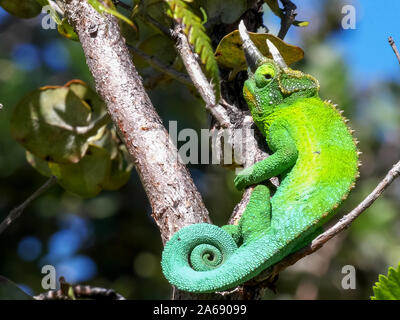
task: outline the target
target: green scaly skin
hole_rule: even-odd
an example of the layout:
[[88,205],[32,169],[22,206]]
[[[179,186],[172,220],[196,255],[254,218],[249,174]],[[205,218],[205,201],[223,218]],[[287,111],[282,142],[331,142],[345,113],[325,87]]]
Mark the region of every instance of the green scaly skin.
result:
[[[162,258],[162,269],[169,282],[181,290],[200,293],[220,291],[235,287],[247,281],[293,252],[304,246],[321,230],[321,226],[331,218],[335,210],[354,186],[355,180],[358,175],[358,154],[355,142],[339,111],[331,103],[322,101],[318,95],[319,87],[318,81],[311,76],[288,68],[282,69],[273,61],[267,59],[245,83],[243,93],[256,124],[265,137],[269,147],[274,154],[242,171],[235,179],[235,185],[239,190],[258,183],[252,193],[248,204],[238,224],[221,227],[208,224],[197,224],[188,226],[178,231],[165,246]],[[268,188],[261,183],[274,176],[280,176],[281,183],[272,199]]]

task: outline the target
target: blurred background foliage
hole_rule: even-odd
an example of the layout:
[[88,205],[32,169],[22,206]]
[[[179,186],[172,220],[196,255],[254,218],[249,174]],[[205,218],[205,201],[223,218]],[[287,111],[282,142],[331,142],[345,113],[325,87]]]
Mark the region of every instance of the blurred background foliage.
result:
[[[111,288],[131,299],[170,299],[171,287],[161,274],[160,261],[162,246],[158,229],[152,219],[150,207],[138,177],[134,171],[128,184],[116,192],[102,191],[96,198],[84,200],[66,192],[57,185],[28,207],[22,216],[0,236],[0,274],[15,282],[29,293],[37,294],[41,292],[42,266],[49,263],[56,267],[57,277],[64,276],[68,282]],[[356,188],[340,210],[342,214],[350,210],[370,192],[400,156],[400,78],[399,67],[386,39],[391,34],[400,45],[399,21],[392,14],[400,9],[398,1],[388,1],[385,5],[372,1],[307,0],[297,2],[299,18],[311,22],[307,28],[291,28],[285,42],[303,47],[305,58],[293,67],[314,75],[320,80],[322,97],[334,101],[344,110],[360,142],[359,147],[363,153],[361,175]],[[61,85],[76,77],[94,86],[79,43],[60,37],[56,30],[45,30],[40,26],[43,15],[29,20],[16,19],[0,8],[0,101],[4,106],[0,116],[0,221],[14,207],[22,202],[46,180],[25,161],[24,149],[10,138],[9,120],[13,108],[24,95],[40,86],[49,85]],[[400,181],[396,181],[377,202],[362,215],[351,227],[316,253],[300,261],[280,274],[277,284],[277,294],[267,291],[265,299],[367,299],[373,294],[372,286],[380,273],[386,274],[388,266],[396,266],[400,260]],[[177,120],[178,130],[192,128],[199,132],[201,128],[208,128],[209,119],[200,100],[193,97],[187,87],[176,82],[165,81],[148,92],[167,128],[170,120]],[[202,165],[192,164],[189,168],[215,223],[220,225],[226,222],[241,195],[233,187],[233,173],[216,165]],[[354,4],[357,14],[356,30],[341,28],[342,8],[344,4]],[[353,265],[356,270],[356,290],[344,290],[341,285],[344,265]],[[265,7],[264,23],[274,35],[279,28],[279,19]]]

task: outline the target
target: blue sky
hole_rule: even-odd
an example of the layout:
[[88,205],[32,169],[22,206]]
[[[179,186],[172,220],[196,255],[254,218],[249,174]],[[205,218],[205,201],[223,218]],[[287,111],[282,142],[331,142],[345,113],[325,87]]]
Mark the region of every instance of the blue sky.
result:
[[[330,38],[328,42],[339,51],[348,64],[350,68],[352,78],[358,86],[362,87],[385,78],[392,79],[396,81],[400,81],[400,67],[392,50],[388,43],[388,37],[392,36],[400,49],[400,0],[387,0],[383,1],[371,0],[365,0],[353,1],[349,0],[342,3],[353,5],[356,10],[356,30],[347,29]],[[313,28],[313,23],[317,25],[318,13],[322,1],[318,0],[297,0],[293,1],[298,5],[298,20],[306,20],[310,22],[310,26],[303,28],[292,28],[285,40],[291,43],[302,46],[298,32],[307,32],[307,28]],[[272,25],[271,30],[275,35],[279,25],[279,20],[269,17],[266,22],[268,27]]]
[[357,24],[355,30],[347,30],[341,33],[341,36],[333,41],[339,46],[345,58],[353,70],[357,79],[365,79],[361,81],[371,81],[370,77],[377,79],[387,77],[400,80],[400,68],[392,49],[388,43],[388,37],[392,36],[400,48],[400,22],[399,18],[400,6],[400,1],[396,0],[387,0],[383,1],[369,0],[364,0],[355,5],[357,14]]

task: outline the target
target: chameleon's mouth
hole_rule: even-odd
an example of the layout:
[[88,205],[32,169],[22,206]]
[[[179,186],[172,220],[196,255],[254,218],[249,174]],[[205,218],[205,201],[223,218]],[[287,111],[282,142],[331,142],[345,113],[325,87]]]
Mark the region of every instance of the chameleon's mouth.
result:
[[247,79],[243,88],[243,95],[251,111],[251,107],[257,108],[257,102],[255,96],[255,92],[254,90],[255,84],[254,80],[248,79],[248,81]]

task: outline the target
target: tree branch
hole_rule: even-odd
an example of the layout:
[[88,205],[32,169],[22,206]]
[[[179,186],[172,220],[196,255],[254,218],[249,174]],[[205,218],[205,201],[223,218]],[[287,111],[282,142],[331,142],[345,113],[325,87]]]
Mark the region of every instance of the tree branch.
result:
[[394,41],[392,37],[390,36],[388,39],[389,43],[393,50],[398,60],[398,61],[400,65],[400,54]]
[[208,81],[195,55],[192,50],[187,38],[179,24],[176,25],[175,29],[169,29],[145,13],[143,17],[148,23],[176,42],[176,48],[195,87],[205,103],[206,108],[214,117],[219,123],[219,125],[225,128],[232,127],[233,119],[231,119],[240,117],[239,110],[222,99],[219,104],[216,104],[216,97],[212,86]]
[[53,176],[53,177],[49,178],[45,183],[30,196],[20,205],[12,210],[11,211],[8,215],[2,222],[0,225],[0,234],[10,225],[17,219],[18,219],[26,207],[32,202],[45,192],[56,183],[57,179]]
[[[215,95],[211,85],[202,71],[200,66],[190,46],[186,36],[182,31],[181,27],[177,26],[173,33],[177,38],[177,49],[182,58],[189,75],[206,104],[206,109],[210,111],[213,116],[218,120],[220,126],[226,129],[240,128],[242,134],[238,142],[240,150],[242,150],[241,161],[245,168],[269,156],[261,146],[257,138],[257,134],[254,134],[254,122],[251,116],[235,107],[224,102],[226,108],[219,104],[215,105]],[[249,196],[254,188],[250,187],[244,193],[241,202],[235,208],[230,219],[229,223],[236,223],[240,218],[249,200]],[[233,148],[235,144],[235,131],[233,131],[230,140]],[[279,185],[277,178],[272,178],[272,184],[276,186]]]
[[142,13],[141,15],[143,18],[145,22],[146,22],[154,28],[173,40],[176,41],[178,40],[178,36],[175,30],[169,28],[162,24],[158,21],[146,13]]
[[118,0],[112,0],[115,5],[125,9],[131,12],[134,9],[131,6],[127,4],[122,1]]
[[219,123],[223,127],[229,127],[231,122],[226,109],[220,104],[216,103],[216,97],[212,86],[202,71],[201,67],[192,51],[187,38],[183,32],[181,26],[177,25],[174,31],[177,38],[176,48],[182,59],[188,73],[194,85],[205,103],[206,108]]
[[281,16],[281,25],[280,29],[278,33],[278,37],[283,40],[292,24],[295,22],[296,12],[295,12],[297,8],[295,4],[288,0],[281,0],[282,3],[284,8],[282,9],[283,13]]
[[65,0],[66,16],[78,35],[90,70],[94,78],[97,91],[106,103],[108,111],[119,132],[120,137],[125,143],[141,180],[152,208],[152,215],[161,231],[162,239],[164,243],[177,231],[184,226],[195,223],[210,222],[208,213],[188,171],[183,164],[176,148],[147,94],[130,56],[129,51],[121,34],[117,19],[109,14],[99,13],[85,1],[75,0]]

